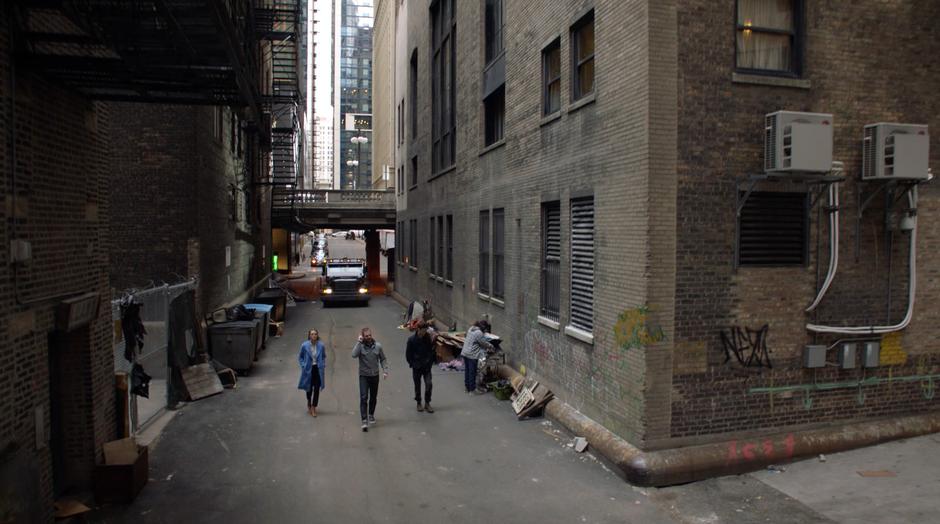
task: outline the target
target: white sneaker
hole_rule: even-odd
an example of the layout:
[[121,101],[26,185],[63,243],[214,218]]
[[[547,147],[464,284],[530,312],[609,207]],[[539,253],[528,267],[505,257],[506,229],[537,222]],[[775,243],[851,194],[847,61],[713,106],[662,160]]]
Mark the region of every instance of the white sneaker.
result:
[[361,428],[363,432],[367,432],[368,430],[368,425],[367,421],[363,420],[362,423]]

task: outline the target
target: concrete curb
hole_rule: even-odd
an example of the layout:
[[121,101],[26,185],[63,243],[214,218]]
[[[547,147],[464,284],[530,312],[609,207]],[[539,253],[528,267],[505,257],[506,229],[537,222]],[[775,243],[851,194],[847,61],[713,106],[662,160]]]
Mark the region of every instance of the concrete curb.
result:
[[[913,416],[882,419],[818,429],[769,434],[765,436],[678,448],[644,452],[611,432],[601,425],[558,399],[554,399],[546,405],[545,414],[563,425],[573,434],[585,437],[591,446],[617,467],[629,482],[636,485],[659,487],[686,483],[713,477],[744,473],[761,469],[772,464],[779,464],[820,454],[829,454],[903,438],[909,438],[940,431],[940,412]],[[504,365],[499,367],[499,375],[521,385],[522,376],[516,370]]]

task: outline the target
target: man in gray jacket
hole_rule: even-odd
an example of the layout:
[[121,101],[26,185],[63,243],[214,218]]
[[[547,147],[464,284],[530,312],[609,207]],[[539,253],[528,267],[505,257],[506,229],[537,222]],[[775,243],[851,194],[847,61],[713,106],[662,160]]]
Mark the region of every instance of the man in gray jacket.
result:
[[378,391],[380,366],[384,377],[388,378],[388,364],[380,343],[375,341],[369,328],[362,328],[358,342],[352,352],[352,358],[359,359],[359,378],[361,426],[363,432],[367,432],[369,424],[375,424],[374,416]]

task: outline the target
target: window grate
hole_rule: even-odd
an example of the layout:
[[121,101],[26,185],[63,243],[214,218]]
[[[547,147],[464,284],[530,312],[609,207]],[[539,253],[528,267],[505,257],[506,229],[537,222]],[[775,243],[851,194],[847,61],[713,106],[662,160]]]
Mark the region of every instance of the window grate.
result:
[[479,228],[479,289],[481,293],[487,293],[490,291],[489,280],[490,231],[489,216],[489,210],[480,211]]
[[593,332],[593,298],[594,276],[594,203],[593,198],[571,201],[571,317],[570,321],[571,325],[589,332]]
[[804,265],[807,259],[808,237],[808,197],[806,193],[781,192],[752,192],[742,209],[739,226],[738,264],[744,266],[773,266]]
[[505,293],[504,255],[505,239],[505,214],[503,209],[497,209],[493,211],[493,296],[499,298],[503,298]]

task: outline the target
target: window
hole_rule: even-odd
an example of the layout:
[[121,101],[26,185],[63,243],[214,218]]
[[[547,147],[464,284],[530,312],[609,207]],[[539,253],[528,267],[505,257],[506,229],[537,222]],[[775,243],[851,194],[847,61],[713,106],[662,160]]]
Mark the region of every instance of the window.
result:
[[436,247],[435,243],[436,239],[435,230],[435,224],[436,222],[435,217],[430,217],[429,222],[429,230],[428,230],[430,239],[429,246],[430,246],[429,253],[429,272],[431,276],[435,276],[436,267]]
[[236,136],[237,130],[237,118],[236,113],[232,112],[229,119],[230,135],[230,141],[229,146],[232,153],[236,153],[237,144],[237,140]]
[[400,113],[398,135],[399,133],[399,145],[403,145],[405,140],[405,116],[406,110],[405,101],[406,100],[402,99],[400,105]]
[[503,139],[504,133],[505,107],[505,86],[503,85],[497,89],[484,100],[485,138],[485,145],[489,146]]
[[410,68],[409,97],[411,104],[410,106],[411,110],[411,138],[414,139],[417,137],[417,93],[418,71],[418,64],[417,49],[415,49],[411,55]]
[[217,106],[213,108],[213,128],[212,126],[213,137],[221,142],[223,136],[224,122],[224,108]]
[[595,68],[594,63],[595,36],[594,29],[594,12],[592,11],[571,28],[572,64],[572,100],[578,100],[592,93],[594,89]]
[[542,235],[541,266],[540,315],[557,322],[559,320],[560,286],[561,232],[560,203],[558,201],[542,204],[541,231]]
[[437,237],[436,246],[438,251],[437,256],[437,267],[436,274],[441,277],[443,277],[445,273],[445,265],[444,261],[445,251],[444,218],[443,216],[437,216]]
[[489,233],[490,235],[489,211],[480,211],[479,226],[479,288],[480,292],[486,294],[490,292],[489,277],[489,262],[490,251],[489,253],[490,242]]
[[432,65],[431,84],[432,106],[432,173],[437,173],[454,165],[455,161],[456,112],[455,79],[456,48],[454,44],[455,38],[454,0],[438,0],[431,6],[432,26]]
[[401,126],[401,115],[402,117],[401,105],[399,104],[396,108],[396,144],[400,146],[401,144],[401,132],[400,134]]
[[560,110],[561,106],[561,62],[560,39],[557,39],[542,51],[543,104],[543,117],[552,114]]
[[410,222],[410,233],[409,237],[410,245],[410,256],[409,265],[413,268],[418,268],[417,249],[417,242],[418,232],[417,219],[412,219]]
[[445,277],[447,281],[453,281],[453,242],[454,238],[453,233],[453,215],[447,215],[446,218],[446,270]]
[[398,194],[400,195],[404,193],[404,184],[403,167],[398,167],[397,172]]
[[589,333],[593,332],[593,298],[594,276],[594,204],[593,197],[571,201],[571,285],[570,324],[574,327]]
[[736,39],[736,65],[739,69],[755,71],[799,75],[798,43],[798,29],[800,25],[800,0],[737,0]]
[[397,226],[395,238],[395,257],[397,262],[401,262],[403,258],[404,235],[403,221],[397,222]]
[[503,0],[486,0],[485,5],[485,62],[488,63],[500,55],[503,49],[503,20],[504,16],[503,5]]
[[739,219],[738,236],[738,264],[742,266],[773,266],[804,265],[807,261],[808,239],[808,197],[806,193],[781,192],[752,192],[745,203]]
[[503,209],[495,209],[493,215],[493,296],[500,299],[504,298],[505,292],[504,258],[505,236],[505,214]]
[[413,156],[411,160],[411,189],[413,189],[417,186],[418,182],[418,167],[417,156]]

